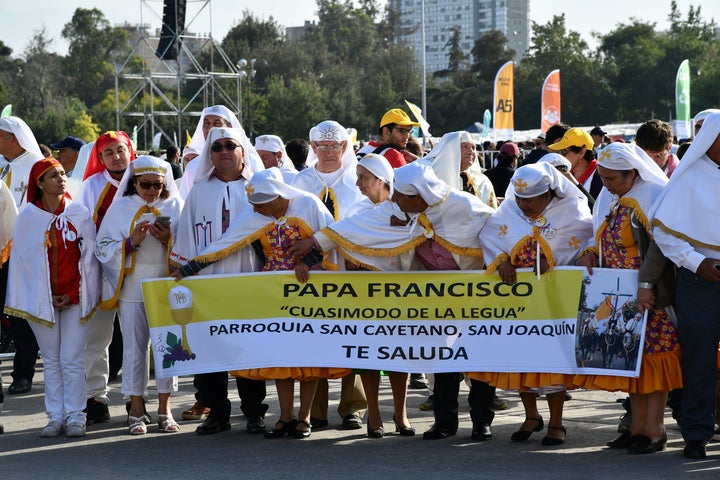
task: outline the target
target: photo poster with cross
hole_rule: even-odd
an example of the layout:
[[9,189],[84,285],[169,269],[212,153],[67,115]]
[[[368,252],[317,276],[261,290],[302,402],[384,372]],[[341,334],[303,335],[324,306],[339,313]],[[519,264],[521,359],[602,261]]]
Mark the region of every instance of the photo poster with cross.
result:
[[576,332],[576,361],[581,373],[607,375],[614,369],[616,375],[638,377],[642,360],[648,311],[641,314],[638,309],[637,294],[638,271],[632,270],[593,268],[593,276],[585,271],[581,290]]

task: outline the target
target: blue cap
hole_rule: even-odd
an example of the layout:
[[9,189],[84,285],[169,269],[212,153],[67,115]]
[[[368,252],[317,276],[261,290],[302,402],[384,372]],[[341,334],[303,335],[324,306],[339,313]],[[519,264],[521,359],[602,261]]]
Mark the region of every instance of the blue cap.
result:
[[59,143],[49,144],[50,148],[55,149],[67,148],[68,147],[79,151],[82,146],[86,144],[86,142],[79,138],[71,136],[68,136]]

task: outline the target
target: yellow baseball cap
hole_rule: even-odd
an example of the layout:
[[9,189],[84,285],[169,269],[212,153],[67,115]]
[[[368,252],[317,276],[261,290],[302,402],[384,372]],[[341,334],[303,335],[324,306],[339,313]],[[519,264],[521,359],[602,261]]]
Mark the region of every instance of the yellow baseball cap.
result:
[[395,124],[403,126],[420,126],[420,124],[411,120],[407,113],[401,109],[391,109],[384,114],[382,118],[379,126],[381,127],[391,124]]
[[547,147],[553,150],[563,150],[573,146],[578,147],[584,147],[588,149],[592,149],[594,145],[592,137],[584,130],[580,128],[570,128],[563,136],[560,141],[552,144]]

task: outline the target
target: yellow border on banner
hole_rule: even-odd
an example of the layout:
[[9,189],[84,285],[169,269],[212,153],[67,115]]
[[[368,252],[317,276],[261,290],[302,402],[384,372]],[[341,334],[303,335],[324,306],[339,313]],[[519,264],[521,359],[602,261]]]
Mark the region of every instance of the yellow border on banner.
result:
[[[178,282],[171,279],[159,279],[142,282],[149,327],[164,327],[176,325],[171,318],[168,294],[172,288],[181,285],[188,287],[193,295],[193,323],[224,319],[311,318],[329,320],[343,320],[356,317],[344,317],[342,312],[372,308],[381,313],[390,309],[400,312],[400,316],[385,319],[407,320],[411,319],[497,320],[504,318],[515,320],[543,320],[576,317],[583,273],[583,269],[578,267],[563,267],[543,274],[539,281],[534,273],[527,271],[518,271],[518,282],[513,286],[501,282],[498,275],[486,275],[484,271],[391,273],[387,272],[312,272],[308,284],[299,284],[292,273],[281,272],[191,277]],[[425,312],[417,317],[408,316],[408,312]]]

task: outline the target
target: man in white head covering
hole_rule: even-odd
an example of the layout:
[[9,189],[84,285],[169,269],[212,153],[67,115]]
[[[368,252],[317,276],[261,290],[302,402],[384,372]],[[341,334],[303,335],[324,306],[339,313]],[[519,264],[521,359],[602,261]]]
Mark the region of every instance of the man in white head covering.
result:
[[259,135],[255,141],[255,148],[265,168],[277,167],[281,170],[285,183],[290,184],[298,172],[288,155],[282,140],[279,136],[273,135]]
[[715,428],[714,414],[718,340],[720,340],[720,233],[720,225],[716,220],[720,195],[720,113],[713,113],[706,117],[698,134],[655,204],[652,231],[655,241],[662,251],[677,267],[675,296],[680,344],[683,352],[682,367],[683,382],[681,431],[685,441],[684,456],[691,459],[700,459],[706,456],[705,444],[712,438]]
[[195,183],[195,177],[198,166],[193,160],[203,152],[207,137],[211,129],[217,127],[229,127],[242,130],[241,142],[244,148],[246,156],[246,163],[255,171],[259,171],[262,166],[262,162],[252,146],[241,125],[236,115],[224,105],[214,105],[203,109],[198,123],[189,145],[183,150],[183,161],[187,162],[183,176],[180,182],[180,193],[183,198],[187,197],[188,193]]
[[336,220],[343,218],[351,206],[362,199],[362,195],[356,185],[356,169],[357,161],[346,129],[337,122],[330,120],[326,120],[313,127],[310,132],[311,151],[309,152],[307,162],[308,168],[298,173],[293,182],[293,186],[318,196]]
[[[295,176],[292,186],[318,196],[336,221],[345,217],[352,206],[364,198],[356,185],[356,170],[357,160],[347,130],[336,121],[326,120],[313,127],[309,133],[311,149],[306,162],[308,168],[301,171]],[[343,429],[362,429],[362,418],[367,407],[367,401],[359,377],[353,374],[343,378],[341,396],[338,412],[343,419]],[[313,424],[327,425],[328,384],[326,380],[320,380],[312,412]]]
[[[248,166],[250,142],[241,128],[212,127],[209,132],[200,156],[190,164],[195,164],[194,185],[187,196],[184,208],[178,221],[176,239],[171,249],[170,260],[172,268],[178,268],[197,256],[225,233],[231,222],[248,204],[245,188],[254,173],[263,169]],[[183,412],[183,418],[189,420],[206,419],[196,430],[198,434],[213,434],[230,428],[229,422],[231,405],[227,397],[227,371],[195,375],[194,384],[198,390],[195,405]],[[262,433],[264,429],[264,415],[268,406],[262,403],[265,397],[265,383],[246,379],[238,379],[238,390],[242,403],[241,407],[247,418],[247,430],[253,433]],[[253,272],[262,268],[252,246],[247,246],[206,268],[203,274]]]
[[0,180],[4,181],[9,188],[18,207],[25,203],[25,195],[30,170],[33,164],[44,157],[41,152],[34,135],[28,125],[20,117],[10,116],[0,119]]
[[[30,171],[34,163],[44,157],[40,151],[38,144],[29,126],[20,118],[13,116],[9,116],[0,119],[0,181],[4,182],[8,188],[16,206],[20,207],[26,203],[26,194]],[[8,390],[10,394],[16,394],[25,393],[30,390],[34,373],[34,367],[38,352],[38,346],[33,333],[25,319],[10,317],[10,330],[15,342],[16,352],[13,362],[12,382]],[[4,268],[0,270],[0,294],[4,300],[8,269]]]

